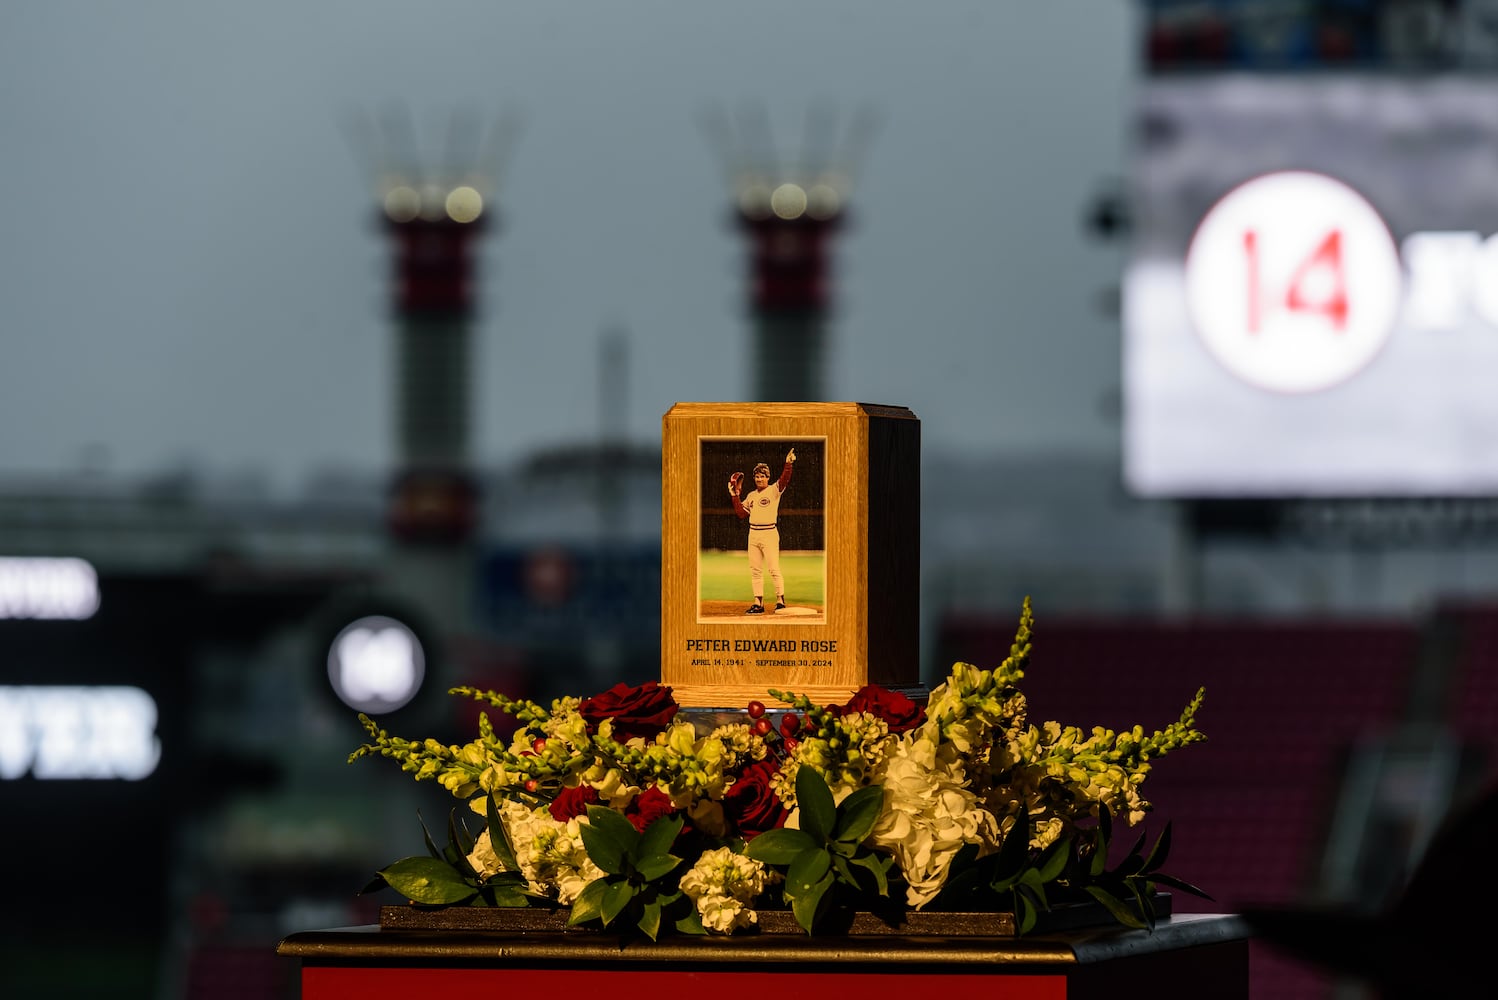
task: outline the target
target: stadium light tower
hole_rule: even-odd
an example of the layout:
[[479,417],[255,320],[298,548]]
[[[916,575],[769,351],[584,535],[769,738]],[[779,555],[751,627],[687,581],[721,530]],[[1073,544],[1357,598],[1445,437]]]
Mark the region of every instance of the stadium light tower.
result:
[[473,262],[480,237],[498,228],[494,197],[499,159],[505,154],[514,128],[511,119],[502,119],[487,133],[472,116],[454,115],[449,129],[444,157],[437,163],[422,162],[408,116],[393,112],[376,125],[361,119],[354,123],[353,139],[374,162],[381,227],[394,244],[393,309],[397,321],[395,438],[397,463],[388,510],[389,529],[399,542],[422,544],[460,544],[469,540],[477,524],[477,488],[471,467],[472,331],[477,305]]
[[825,399],[826,320],[831,306],[831,249],[834,236],[847,224],[847,203],[852,184],[852,169],[871,139],[875,120],[866,110],[853,117],[840,150],[835,148],[836,122],[828,111],[818,108],[808,114],[801,155],[789,163],[776,159],[767,117],[762,111],[742,114],[736,124],[720,111],[703,116],[705,131],[724,165],[735,196],[734,222],[749,240],[750,308],[755,326],[752,398],[758,401],[815,401]]

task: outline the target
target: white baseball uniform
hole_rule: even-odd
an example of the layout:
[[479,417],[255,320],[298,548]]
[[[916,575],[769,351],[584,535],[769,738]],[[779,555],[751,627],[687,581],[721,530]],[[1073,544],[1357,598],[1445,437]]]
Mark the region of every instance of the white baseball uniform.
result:
[[733,497],[734,510],[738,517],[749,519],[748,552],[752,590],[756,601],[762,601],[764,592],[763,573],[767,565],[778,597],[783,599],[784,587],[779,558],[778,510],[781,497],[790,482],[793,462],[787,461],[778,481],[767,485],[764,489],[751,491],[742,501],[737,497]]

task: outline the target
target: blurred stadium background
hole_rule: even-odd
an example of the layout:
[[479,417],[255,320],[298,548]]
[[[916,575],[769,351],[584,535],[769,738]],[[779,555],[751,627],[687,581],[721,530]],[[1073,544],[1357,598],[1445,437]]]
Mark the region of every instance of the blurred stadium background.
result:
[[[100,5],[10,12],[1,176],[51,211],[0,227],[0,306],[9,350],[0,454],[0,798],[8,893],[0,924],[0,992],[15,997],[288,998],[297,990],[273,945],[289,930],[370,922],[381,900],[353,896],[375,867],[420,848],[417,813],[440,824],[449,800],[378,763],[346,767],[362,704],[393,732],[463,740],[474,714],[442,693],[458,682],[540,699],[658,677],[660,416],[676,399],[863,399],[911,406],[923,420],[921,578],[910,582],[929,684],[956,658],[987,665],[1004,656],[1024,596],[1038,609],[1031,714],[1081,724],[1163,726],[1203,683],[1210,743],[1161,765],[1146,792],[1174,827],[1174,870],[1217,896],[1198,910],[1298,900],[1378,907],[1396,888],[1440,816],[1492,775],[1498,728],[1498,430],[1486,401],[1497,333],[1481,288],[1498,207],[1498,2],[1478,0],[1120,0],[1099,4],[940,4],[894,43],[917,69],[875,74],[876,32],[818,11],[783,75],[752,53],[802,6],[766,6],[766,25],[675,23],[666,3],[629,20],[643,35],[681,32],[691,53],[723,53],[739,76],[712,80],[727,98],[764,95],[762,104],[718,112],[683,79],[630,105],[621,131],[575,135],[576,158],[546,137],[545,117],[572,107],[519,84],[495,99],[480,44],[458,94],[422,93],[442,110],[477,93],[526,119],[453,116],[435,150],[414,139],[422,114],[360,112],[452,54],[411,40],[401,4],[343,13],[376,66],[349,88],[308,70],[343,27],[331,12],[298,30],[183,5],[145,4],[136,23]],[[1245,388],[1196,345],[1179,292],[1189,244],[1204,211],[1249,177],[1279,169],[1323,170],[1363,192],[1401,247],[1405,300],[1383,355],[1348,384],[1301,397]],[[282,253],[251,254],[236,236],[265,206],[206,196],[180,210],[207,216],[203,242],[166,245],[153,216],[180,208],[129,190],[130,171],[192,171],[152,146],[149,122],[176,115],[203,145],[233,144],[233,121],[274,119],[268,83],[220,78],[198,99],[177,53],[250,31],[257,75],[290,52],[294,78],[318,80],[273,158],[321,163],[290,188],[363,169],[374,191],[323,199],[315,233],[277,229]],[[607,35],[602,11],[494,15],[454,2],[423,13],[601,75],[621,53],[572,52],[565,41]],[[598,215],[547,186],[581,197],[612,156],[632,170],[684,164],[690,199],[648,189]],[[1256,948],[1256,998],[1354,996],[1349,988]],[[72,25],[106,49],[111,24],[143,45],[115,62],[43,68]],[[133,87],[161,72],[172,101],[129,109],[137,125],[75,93],[111,86],[111,66]],[[310,275],[352,291],[301,316],[250,309]],[[229,274],[179,297],[123,294],[191,264]],[[270,365],[193,332],[260,322]],[[251,371],[266,439],[231,410]],[[206,430],[219,398],[235,428],[226,463]],[[939,184],[901,186],[913,159],[947,168]],[[590,272],[582,249],[592,239],[627,249]],[[265,469],[243,456],[319,454],[332,457]],[[111,330],[90,329],[83,302],[101,294]],[[295,338],[333,329],[332,363]],[[180,380],[203,390],[197,411],[168,400]],[[102,369],[108,393],[56,373]],[[964,156],[970,136],[988,137],[988,163]],[[123,277],[88,270],[102,245]],[[365,390],[347,405],[333,383],[347,375]],[[688,107],[705,127],[658,125]],[[845,104],[807,112],[823,92]]]

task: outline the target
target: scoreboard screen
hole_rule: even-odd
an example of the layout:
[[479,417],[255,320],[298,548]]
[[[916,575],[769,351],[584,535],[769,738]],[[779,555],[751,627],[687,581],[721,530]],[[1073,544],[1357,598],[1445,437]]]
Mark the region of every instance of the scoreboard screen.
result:
[[1131,181],[1135,241],[1124,279],[1124,474],[1132,492],[1153,497],[1472,496],[1498,493],[1498,80],[1475,77],[1271,76],[1242,74],[1155,78],[1144,83]]

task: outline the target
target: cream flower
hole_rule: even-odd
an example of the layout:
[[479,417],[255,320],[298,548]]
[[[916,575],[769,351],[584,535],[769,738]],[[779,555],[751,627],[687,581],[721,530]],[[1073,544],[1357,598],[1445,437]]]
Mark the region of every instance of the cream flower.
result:
[[505,870],[497,854],[493,848],[490,833],[486,828],[480,835],[476,841],[473,851],[466,856],[468,862],[481,879],[487,879]]
[[725,847],[704,852],[694,866],[680,879],[680,888],[695,904],[704,926],[709,930],[725,933],[757,923],[757,913],[748,906],[779,875],[766,869],[762,863],[738,854]]
[[[525,877],[532,891],[552,896],[564,904],[572,902],[588,883],[604,876],[604,872],[589,859],[581,838],[580,826],[585,820],[573,819],[563,823],[556,821],[544,806],[534,810],[514,800],[496,800],[497,812],[512,847],[520,873]],[[480,836],[469,859],[476,869],[486,875],[502,870],[486,829]],[[470,807],[481,814],[487,810],[482,796],[470,801]]]
[[917,910],[933,900],[946,882],[953,860],[965,844],[978,843],[983,854],[993,849],[999,839],[997,822],[966,786],[961,764],[945,761],[938,755],[937,746],[914,731],[897,741],[888,753],[881,781],[884,793],[884,808],[869,838],[870,845],[893,855],[907,882],[907,902]]

